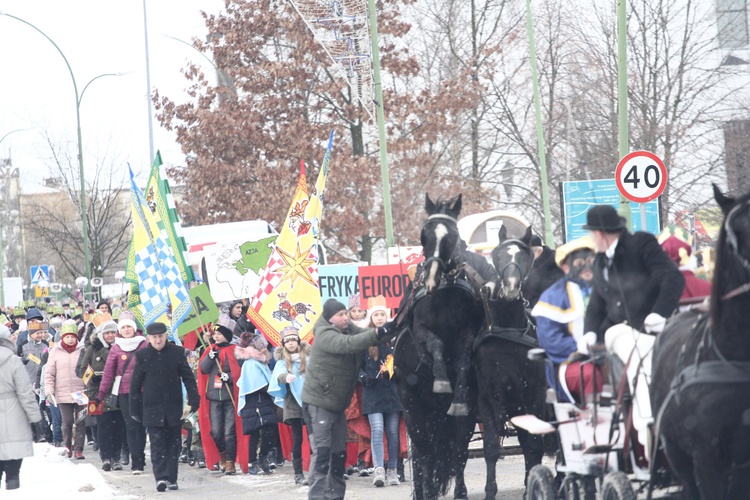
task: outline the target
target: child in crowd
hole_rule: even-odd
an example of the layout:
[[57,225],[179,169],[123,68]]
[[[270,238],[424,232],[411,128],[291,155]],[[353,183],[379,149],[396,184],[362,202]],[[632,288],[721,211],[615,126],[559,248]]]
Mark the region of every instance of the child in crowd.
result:
[[347,311],[347,314],[351,322],[360,327],[365,328],[367,327],[367,320],[366,316],[367,312],[366,310],[361,308],[360,294],[356,293],[351,295],[349,299],[349,307]]
[[[369,347],[364,354],[364,365],[358,377],[363,386],[362,393],[362,413],[368,417],[371,430],[371,446],[374,469],[373,485],[380,488],[386,484],[394,486],[400,484],[397,473],[397,464],[399,452],[399,422],[402,409],[395,382],[390,379],[391,372],[387,368],[389,359],[393,354],[393,348],[390,342]],[[370,304],[369,311],[370,328],[382,327],[389,319],[384,299],[382,303]],[[384,468],[384,427],[388,443],[388,467],[387,474]]]
[[275,398],[275,403],[283,409],[283,421],[292,428],[293,439],[292,454],[292,460],[295,484],[308,485],[302,467],[303,417],[301,395],[304,382],[306,366],[311,347],[307,342],[301,341],[297,330],[293,327],[286,327],[281,332],[282,347],[275,349],[274,354],[276,362],[269,386],[268,393]]
[[[239,391],[238,412],[242,419],[243,433],[249,436],[249,454],[250,466],[247,473],[255,475],[262,473],[271,474],[271,469],[269,465],[269,455],[274,445],[275,435],[272,428],[277,425],[275,406],[272,398],[267,391],[272,376],[268,364],[271,358],[267,342],[261,333],[244,332],[240,339],[240,346],[236,351],[237,358],[244,360],[238,385]],[[260,455],[258,455],[258,447],[260,443]]]
[[[207,462],[213,466],[217,457],[219,468],[227,475],[236,474],[236,461],[245,472],[247,466],[247,449],[243,446],[238,446],[237,427],[239,420],[237,413],[238,392],[235,383],[239,378],[241,371],[235,351],[237,344],[233,335],[235,321],[225,314],[221,314],[213,328],[213,345],[203,353],[199,363],[199,390],[202,397],[209,402],[209,408],[204,409],[200,419],[203,448]],[[208,409],[209,419],[204,418]]]

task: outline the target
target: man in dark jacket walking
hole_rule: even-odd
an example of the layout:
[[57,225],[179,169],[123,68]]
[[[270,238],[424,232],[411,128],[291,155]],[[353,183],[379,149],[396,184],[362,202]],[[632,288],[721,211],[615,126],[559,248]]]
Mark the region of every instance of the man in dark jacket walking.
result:
[[183,406],[182,388],[180,382],[184,383],[187,393],[188,404],[192,412],[197,411],[200,401],[195,377],[187,362],[184,348],[167,342],[167,327],[162,323],[157,322],[147,326],[149,347],[136,352],[135,364],[130,390],[131,417],[147,428],[151,445],[151,460],[158,491],[177,490],[178,461],[181,445],[181,437]]
[[315,335],[302,393],[303,409],[313,451],[308,499],[340,500],[344,498],[346,487],[344,475],[346,452],[346,434],[347,428],[345,411],[351,400],[363,359],[357,355],[370,346],[391,340],[395,329],[394,321],[376,329],[362,329],[349,322],[345,305],[334,299],[329,299],[324,305],[322,314],[315,324],[314,331]]

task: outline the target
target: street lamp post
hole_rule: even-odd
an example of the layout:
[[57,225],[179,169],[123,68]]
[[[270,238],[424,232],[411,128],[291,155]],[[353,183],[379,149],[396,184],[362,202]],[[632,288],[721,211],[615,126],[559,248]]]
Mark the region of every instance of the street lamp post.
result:
[[[87,83],[80,94],[74,74],[67,58],[57,44],[45,33],[34,25],[25,20],[10,14],[0,12],[0,15],[6,16],[21,22],[32,28],[46,38],[56,49],[63,59],[70,74],[74,89],[75,94],[77,129],[78,161],[79,166],[80,186],[80,197],[85,266],[85,277],[89,278],[91,276],[90,263],[90,253],[88,229],[88,220],[84,169],[83,160],[82,137],[80,111],[81,101],[85,91],[92,82],[104,76],[118,76],[120,73],[108,73],[96,76]],[[90,292],[91,288],[90,282],[87,282],[87,292]]]

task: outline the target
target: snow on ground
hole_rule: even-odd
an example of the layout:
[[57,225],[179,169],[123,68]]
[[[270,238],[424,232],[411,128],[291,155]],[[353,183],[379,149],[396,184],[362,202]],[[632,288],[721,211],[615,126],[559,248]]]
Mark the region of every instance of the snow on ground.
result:
[[7,491],[3,480],[2,489],[2,496],[3,500],[38,498],[46,498],[52,493],[55,500],[82,499],[113,499],[124,500],[134,497],[129,496],[117,495],[113,489],[108,485],[98,469],[92,464],[76,463],[67,458],[65,448],[54,448],[50,443],[34,443],[34,457],[24,458],[20,472],[20,489]]

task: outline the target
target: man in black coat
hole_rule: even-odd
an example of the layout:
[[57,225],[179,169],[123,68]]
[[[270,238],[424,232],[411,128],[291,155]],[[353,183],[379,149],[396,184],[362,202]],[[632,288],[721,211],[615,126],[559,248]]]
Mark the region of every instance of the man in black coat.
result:
[[670,260],[653,235],[643,232],[629,233],[625,227],[625,219],[618,216],[614,208],[608,205],[596,205],[587,213],[587,223],[583,228],[588,230],[597,248],[597,254],[594,264],[593,290],[585,319],[585,332],[596,332],[599,342],[603,340],[605,332],[612,326],[624,323],[636,330],[644,329],[650,333],[660,333],[666,321],[677,309],[685,281],[677,266]]
[[183,407],[182,382],[186,387],[188,404],[193,412],[198,410],[200,399],[194,375],[188,364],[185,354],[185,349],[167,341],[167,328],[163,323],[155,322],[147,327],[149,347],[136,352],[135,366],[131,380],[130,399],[132,418],[140,422],[147,428],[151,445],[151,460],[158,491],[177,490],[178,459],[180,454]]
[[534,253],[534,261],[528,277],[527,277],[522,286],[522,292],[523,296],[528,302],[527,309],[533,309],[544,291],[566,275],[557,265],[555,261],[555,251],[543,245],[541,238],[537,235],[533,235],[531,240],[530,245]]
[[591,208],[587,215],[587,223],[583,228],[588,230],[598,252],[593,265],[593,287],[584,322],[585,337],[591,339],[577,345],[580,353],[587,354],[589,345],[603,341],[613,360],[619,357],[620,363],[611,364],[616,381],[621,375],[616,372],[624,370],[633,400],[633,416],[632,423],[639,441],[646,449],[646,456],[651,456],[650,425],[654,423],[648,390],[651,373],[651,358],[655,341],[654,335],[662,331],[668,318],[676,311],[685,282],[681,272],[662,249],[653,235],[643,232],[629,233],[625,227],[625,220],[618,216],[613,206],[598,205]]

